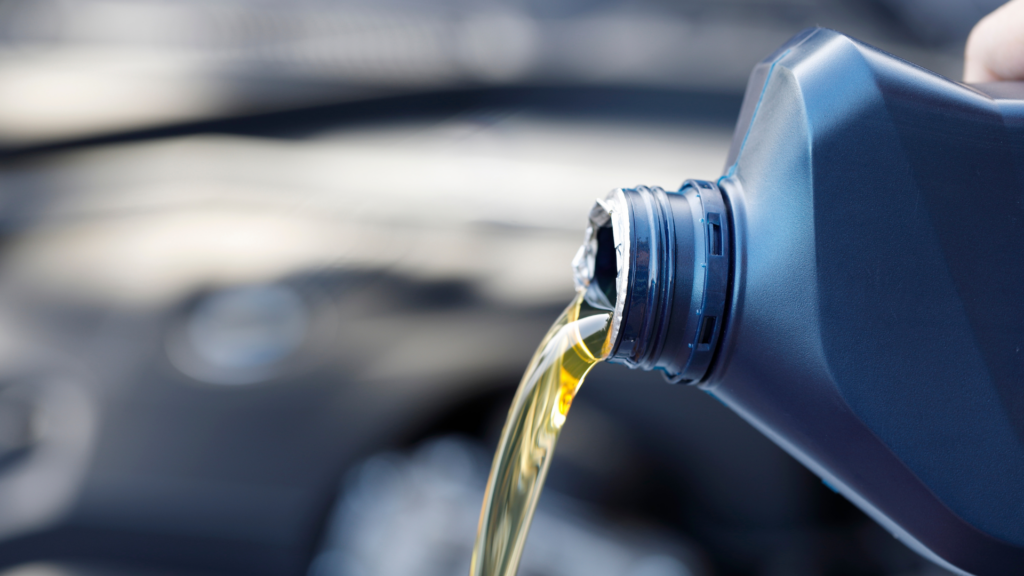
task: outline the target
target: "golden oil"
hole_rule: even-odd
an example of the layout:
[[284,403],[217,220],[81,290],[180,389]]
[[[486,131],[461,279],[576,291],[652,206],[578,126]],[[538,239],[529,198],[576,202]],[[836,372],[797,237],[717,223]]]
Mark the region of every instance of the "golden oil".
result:
[[557,440],[574,397],[589,370],[607,354],[611,313],[590,307],[584,299],[585,290],[581,290],[543,338],[521,381],[506,420],[488,479],[471,564],[471,576],[512,576],[516,573],[529,528]]

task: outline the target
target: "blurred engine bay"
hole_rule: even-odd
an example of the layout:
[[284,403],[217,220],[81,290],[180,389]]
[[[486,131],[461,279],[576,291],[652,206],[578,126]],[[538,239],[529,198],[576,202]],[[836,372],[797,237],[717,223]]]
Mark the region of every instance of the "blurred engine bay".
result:
[[[213,574],[256,576],[374,576],[466,574],[486,470],[512,394],[537,342],[573,293],[570,268],[592,201],[614,187],[643,183],[675,189],[682,176],[711,179],[720,175],[749,67],[803,25],[830,23],[943,73],[956,74],[965,27],[999,2],[943,2],[944,18],[913,1],[759,0],[616,3],[602,1],[437,3],[428,9],[403,3],[192,3],[0,2],[0,361],[0,568],[5,576]],[[525,576],[628,575],[940,575],[728,410],[697,389],[669,386],[658,376],[601,364],[583,387],[564,430],[520,573]]]
[[[583,210],[612,182],[649,182],[672,187],[679,173],[714,178],[727,148],[735,99],[627,92],[540,93],[516,109],[489,104],[486,91],[461,111],[390,122],[358,122],[287,138],[199,134],[14,158],[0,175],[7,234],[0,272],[0,307],[5,378],[0,411],[19,415],[5,421],[6,462],[0,492],[13,502],[4,516],[0,562],[9,565],[38,560],[109,564],[201,573],[301,574],[311,562],[317,575],[420,573],[459,574],[467,557],[430,553],[403,562],[364,550],[372,533],[386,534],[408,555],[463,538],[469,550],[486,464],[514,387],[535,343],[573,292],[569,263],[580,241]],[[698,390],[668,386],[656,376],[600,365],[580,394],[565,430],[523,569],[530,574],[915,573],[923,564],[774,446]],[[461,449],[450,472],[459,482],[432,483],[429,441]],[[565,102],[583,99],[617,110],[643,110],[645,114],[559,113]],[[619,557],[599,572],[580,562],[599,551]],[[389,461],[391,471],[369,482],[358,475]],[[353,546],[378,563],[353,563]]]

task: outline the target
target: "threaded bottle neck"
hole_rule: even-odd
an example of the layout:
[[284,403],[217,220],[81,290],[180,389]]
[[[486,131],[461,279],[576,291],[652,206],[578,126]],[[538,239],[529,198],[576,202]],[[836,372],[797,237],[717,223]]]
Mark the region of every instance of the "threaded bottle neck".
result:
[[689,180],[676,192],[668,192],[656,187],[640,187],[616,190],[597,203],[591,213],[585,241],[573,263],[577,284],[588,289],[587,299],[593,305],[613,310],[611,341],[609,361],[647,370],[662,370],[670,380],[678,382],[698,382],[707,374],[723,329],[730,267],[731,237],[726,205],[720,189],[712,182]]

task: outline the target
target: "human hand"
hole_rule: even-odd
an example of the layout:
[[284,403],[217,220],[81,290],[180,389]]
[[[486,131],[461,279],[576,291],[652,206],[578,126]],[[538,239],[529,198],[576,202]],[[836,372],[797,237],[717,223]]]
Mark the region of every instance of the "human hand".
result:
[[1009,80],[1024,80],[1024,0],[1011,0],[978,22],[972,30],[966,44],[964,72],[964,82],[973,83]]

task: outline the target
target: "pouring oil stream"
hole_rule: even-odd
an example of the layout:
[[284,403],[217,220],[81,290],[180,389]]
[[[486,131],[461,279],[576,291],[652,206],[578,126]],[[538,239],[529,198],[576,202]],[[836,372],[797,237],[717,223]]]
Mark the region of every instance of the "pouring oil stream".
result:
[[591,306],[585,299],[586,289],[581,289],[542,340],[521,381],[505,423],[487,483],[470,570],[471,576],[515,576],[530,525],[557,440],[574,397],[589,370],[607,355],[611,313]]

